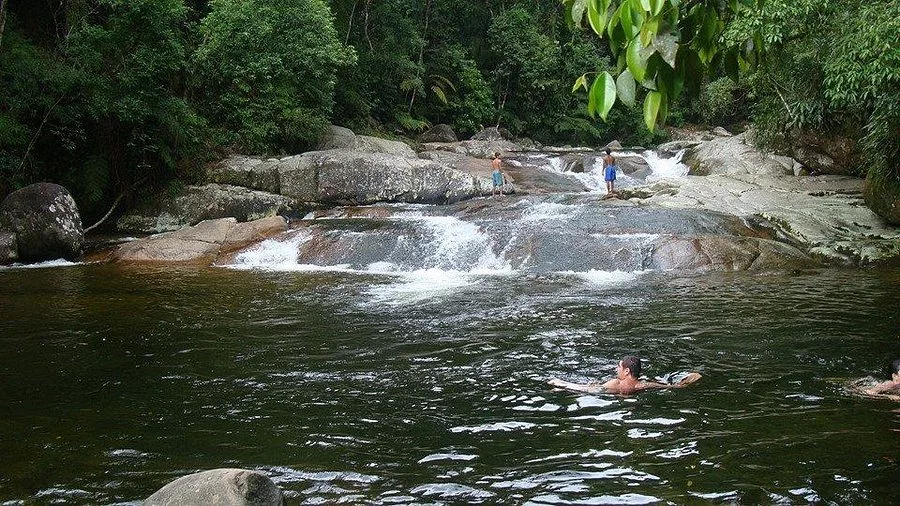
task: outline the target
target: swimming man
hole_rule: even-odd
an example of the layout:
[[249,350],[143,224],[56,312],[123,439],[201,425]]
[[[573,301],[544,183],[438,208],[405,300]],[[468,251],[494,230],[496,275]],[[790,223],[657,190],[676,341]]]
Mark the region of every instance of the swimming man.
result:
[[554,378],[549,381],[550,385],[580,392],[593,393],[603,392],[628,395],[648,389],[661,388],[681,388],[697,381],[702,377],[698,372],[692,372],[676,384],[667,384],[655,382],[642,381],[638,379],[641,372],[641,360],[634,356],[627,356],[618,363],[616,371],[616,378],[603,383],[592,382],[585,384],[577,384]]
[[889,381],[881,383],[870,388],[863,390],[863,393],[869,395],[892,394],[900,394],[900,359],[892,361],[891,368],[891,378]]

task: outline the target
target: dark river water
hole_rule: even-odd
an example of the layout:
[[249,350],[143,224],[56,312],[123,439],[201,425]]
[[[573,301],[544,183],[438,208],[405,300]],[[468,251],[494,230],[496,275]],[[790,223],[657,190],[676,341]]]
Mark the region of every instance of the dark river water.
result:
[[[900,270],[824,270],[790,276],[710,275],[687,277],[655,272],[585,276],[563,274],[456,276],[451,272],[421,272],[418,279],[343,272],[275,272],[213,268],[142,268],[99,265],[0,270],[0,504],[101,504],[138,502],[178,476],[210,468],[235,467],[261,470],[285,489],[290,504],[348,503],[637,504],[694,502],[888,504],[900,499],[900,403],[856,397],[846,387],[848,380],[868,376],[886,379],[888,360],[900,357]],[[696,369],[705,377],[690,388],[622,397],[554,391],[545,384],[554,375],[574,382],[612,377],[617,360],[628,353],[644,357],[645,377],[665,379]]]

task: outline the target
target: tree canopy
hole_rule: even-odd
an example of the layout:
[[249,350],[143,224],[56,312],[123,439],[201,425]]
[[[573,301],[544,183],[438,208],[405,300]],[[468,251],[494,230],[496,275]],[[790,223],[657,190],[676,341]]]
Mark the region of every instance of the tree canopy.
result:
[[661,137],[659,124],[683,122],[750,122],[760,144],[789,152],[798,132],[811,131],[839,134],[857,140],[863,155],[859,171],[887,184],[900,184],[897,166],[900,56],[896,42],[900,4],[887,0],[405,0],[37,0],[20,2],[1,0],[0,17],[0,194],[42,179],[69,186],[88,218],[104,210],[109,201],[143,181],[162,186],[175,179],[190,181],[204,161],[232,151],[254,154],[294,153],[311,148],[327,123],[341,124],[362,132],[412,136],[437,123],[448,123],[463,137],[491,125],[547,143],[599,144],[616,138],[627,144],[648,144]]

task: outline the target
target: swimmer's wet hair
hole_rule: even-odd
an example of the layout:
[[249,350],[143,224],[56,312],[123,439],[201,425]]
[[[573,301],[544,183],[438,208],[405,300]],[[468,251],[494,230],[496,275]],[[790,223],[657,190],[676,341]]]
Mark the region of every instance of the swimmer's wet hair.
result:
[[631,375],[636,379],[640,377],[641,371],[641,361],[638,357],[634,356],[627,356],[622,359],[622,366],[630,371]]
[[892,361],[891,370],[891,374],[900,373],[900,359],[899,359]]

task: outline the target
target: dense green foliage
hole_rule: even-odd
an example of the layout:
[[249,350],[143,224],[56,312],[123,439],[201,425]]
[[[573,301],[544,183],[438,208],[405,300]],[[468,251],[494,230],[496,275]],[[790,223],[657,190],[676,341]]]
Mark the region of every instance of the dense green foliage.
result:
[[788,149],[799,132],[812,131],[843,135],[859,140],[864,165],[855,169],[860,174],[868,173],[879,183],[900,182],[900,166],[897,162],[900,148],[900,47],[896,42],[900,27],[900,3],[882,0],[815,1],[811,0],[769,0],[761,10],[745,13],[732,27],[730,34],[740,38],[752,30],[760,32],[767,45],[766,58],[749,79],[755,99],[754,110],[757,138],[770,147]]
[[257,154],[294,153],[313,147],[326,124],[335,123],[363,132],[412,136],[437,123],[449,123],[462,138],[490,125],[546,143],[602,144],[616,137],[626,144],[647,144],[661,139],[660,124],[688,120],[716,124],[753,120],[759,141],[780,150],[802,129],[838,133],[859,140],[867,165],[879,181],[900,181],[897,169],[900,58],[896,41],[900,6],[890,0],[725,0],[721,1],[647,0],[306,0],[33,0],[0,3],[0,102],[0,194],[38,180],[58,181],[71,189],[88,217],[100,215],[116,196],[146,181],[161,185],[174,178],[189,180],[203,161],[229,151]]
[[286,151],[296,152],[315,142],[330,120],[337,69],[353,62],[353,54],[339,42],[328,8],[318,0],[216,0],[198,28],[202,39],[193,56],[192,63],[198,108],[204,117],[216,119],[216,131],[219,143],[234,146],[240,151],[253,153]]

